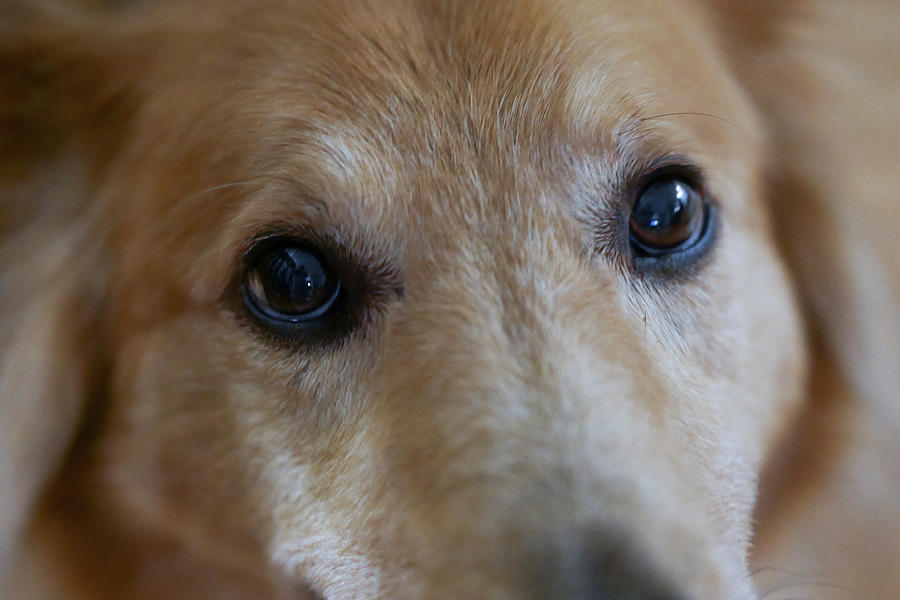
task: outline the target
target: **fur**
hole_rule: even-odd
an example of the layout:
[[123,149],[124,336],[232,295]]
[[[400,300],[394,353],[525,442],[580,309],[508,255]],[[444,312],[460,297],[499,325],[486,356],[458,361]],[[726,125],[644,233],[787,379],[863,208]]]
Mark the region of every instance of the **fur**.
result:
[[[886,4],[569,0],[339,0],[58,4],[2,1],[0,32],[0,478],[0,578],[5,597],[99,600],[129,598],[489,599],[629,597],[711,600],[887,598],[900,595],[900,453],[897,443],[900,348],[898,238],[900,51],[892,26],[899,12]],[[277,230],[328,242],[353,261],[366,299],[356,328],[336,345],[275,338],[247,316],[240,299],[241,257],[257,237]],[[621,214],[636,177],[675,154],[696,162],[721,213],[720,233],[710,258],[677,279],[639,273],[627,259]]]

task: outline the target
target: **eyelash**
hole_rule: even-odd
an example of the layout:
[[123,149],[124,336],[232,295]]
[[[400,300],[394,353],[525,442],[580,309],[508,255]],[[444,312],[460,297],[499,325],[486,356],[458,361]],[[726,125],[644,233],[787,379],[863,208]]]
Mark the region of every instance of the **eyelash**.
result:
[[[403,294],[398,273],[386,263],[352,255],[332,237],[319,232],[286,228],[263,232],[250,241],[241,255],[232,286],[232,297],[238,297],[240,305],[236,310],[241,319],[274,344],[293,352],[318,348],[322,350],[333,349],[346,342],[353,332],[365,329],[364,325],[376,316],[389,297]],[[286,243],[314,250],[335,273],[340,280],[340,291],[334,307],[323,314],[321,318],[293,321],[268,318],[247,301],[247,277],[254,262],[261,254],[279,243]]]
[[[669,155],[628,171],[641,173],[636,176],[623,176],[619,185],[613,185],[616,200],[610,204],[608,209],[593,210],[590,218],[594,224],[594,251],[622,275],[636,282],[641,281],[663,285],[689,280],[708,262],[718,239],[721,220],[719,204],[709,192],[702,170],[691,160],[681,155]],[[641,192],[654,182],[668,177],[679,179],[692,186],[704,198],[705,210],[703,229],[696,243],[683,250],[660,256],[637,256],[632,246],[630,230],[630,218]]]

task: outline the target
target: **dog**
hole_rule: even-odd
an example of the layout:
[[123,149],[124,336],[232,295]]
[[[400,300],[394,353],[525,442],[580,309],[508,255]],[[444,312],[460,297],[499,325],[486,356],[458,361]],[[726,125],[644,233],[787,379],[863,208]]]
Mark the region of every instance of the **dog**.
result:
[[900,408],[900,273],[897,235],[900,50],[893,27],[900,13],[886,3],[612,0],[296,0],[64,4],[4,1],[0,7],[0,195],[0,565],[5,599],[379,599],[764,600],[900,598]]

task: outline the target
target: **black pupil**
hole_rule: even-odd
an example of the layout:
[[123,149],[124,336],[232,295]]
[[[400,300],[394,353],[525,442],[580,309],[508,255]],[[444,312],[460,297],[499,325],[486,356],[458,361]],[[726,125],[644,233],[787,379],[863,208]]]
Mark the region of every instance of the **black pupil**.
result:
[[310,252],[296,246],[281,246],[265,252],[257,262],[250,279],[251,290],[258,301],[262,301],[270,310],[285,316],[302,316],[316,311],[329,303],[333,298],[336,285],[336,280],[317,257]]
[[680,179],[666,178],[657,181],[648,186],[640,195],[632,211],[630,222],[631,234],[641,247],[656,250],[672,249],[684,245],[699,235],[703,222],[702,202],[698,194],[691,185]]

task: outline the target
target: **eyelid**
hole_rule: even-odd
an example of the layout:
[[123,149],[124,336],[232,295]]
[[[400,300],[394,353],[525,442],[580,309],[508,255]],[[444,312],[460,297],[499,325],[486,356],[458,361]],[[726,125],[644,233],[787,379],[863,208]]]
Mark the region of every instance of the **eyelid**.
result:
[[629,270],[634,276],[643,280],[650,279],[655,279],[659,281],[681,281],[689,279],[712,258],[721,236],[722,221],[718,204],[711,200],[704,203],[705,213],[703,228],[695,243],[689,246],[672,253],[667,253],[656,256],[639,256],[630,252]]
[[684,180],[703,196],[707,197],[705,182],[702,170],[695,162],[683,155],[667,155],[649,163],[631,183],[628,191],[631,202],[629,206],[633,206],[640,193],[657,180],[666,177],[673,177]]

